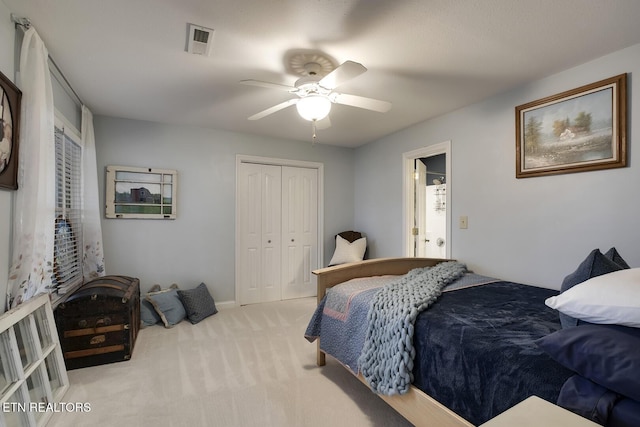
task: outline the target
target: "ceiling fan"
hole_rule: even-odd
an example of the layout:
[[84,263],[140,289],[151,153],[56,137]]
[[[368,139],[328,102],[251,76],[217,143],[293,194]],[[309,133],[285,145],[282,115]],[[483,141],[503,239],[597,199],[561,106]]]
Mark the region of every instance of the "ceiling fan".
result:
[[364,73],[367,69],[362,64],[352,61],[346,61],[336,68],[327,57],[315,55],[294,57],[290,61],[291,68],[302,76],[291,86],[256,80],[243,80],[239,83],[285,91],[298,96],[268,108],[249,117],[248,120],[257,120],[296,104],[299,115],[304,119],[313,122],[315,128],[316,122],[319,128],[325,128],[330,126],[328,115],[333,103],[356,107],[379,112],[386,112],[390,110],[392,103],[371,98],[341,93],[334,91],[338,86]]

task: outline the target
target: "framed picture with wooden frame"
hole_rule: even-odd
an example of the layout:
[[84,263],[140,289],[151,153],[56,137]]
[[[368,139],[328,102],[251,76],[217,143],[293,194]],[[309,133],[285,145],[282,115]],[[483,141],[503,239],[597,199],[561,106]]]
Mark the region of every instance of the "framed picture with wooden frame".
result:
[[627,166],[627,120],[626,73],[522,105],[516,107],[516,178],[551,175],[623,167]]
[[14,190],[18,187],[17,181],[18,165],[19,131],[19,126],[21,106],[21,99],[22,93],[4,74],[0,73],[0,183],[0,188]]

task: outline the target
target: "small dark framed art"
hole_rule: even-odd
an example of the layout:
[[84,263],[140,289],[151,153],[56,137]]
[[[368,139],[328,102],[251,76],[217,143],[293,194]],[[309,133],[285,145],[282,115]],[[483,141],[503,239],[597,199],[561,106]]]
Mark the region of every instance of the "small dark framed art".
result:
[[627,118],[626,73],[516,107],[516,178],[550,175],[623,167],[627,165]]
[[17,189],[18,156],[19,140],[19,125],[22,93],[4,74],[0,73],[0,183],[0,189],[6,189],[13,190]]

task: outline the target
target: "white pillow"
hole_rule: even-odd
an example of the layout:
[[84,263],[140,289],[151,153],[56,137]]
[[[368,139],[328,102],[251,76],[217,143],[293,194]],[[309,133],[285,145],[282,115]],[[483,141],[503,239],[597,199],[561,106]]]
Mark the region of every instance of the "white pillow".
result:
[[334,265],[346,263],[362,261],[363,259],[367,244],[365,236],[352,242],[350,242],[338,235],[336,237],[336,248],[329,265]]
[[595,277],[576,285],[557,296],[551,297],[544,301],[546,305],[568,315],[590,323],[601,324],[616,324],[633,327],[640,328],[640,268],[621,270]]

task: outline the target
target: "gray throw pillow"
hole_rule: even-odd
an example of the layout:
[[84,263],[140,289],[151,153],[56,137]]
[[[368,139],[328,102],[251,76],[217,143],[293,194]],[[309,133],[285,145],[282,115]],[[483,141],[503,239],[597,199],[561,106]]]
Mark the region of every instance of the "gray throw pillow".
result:
[[166,328],[170,328],[181,321],[186,317],[186,311],[178,295],[178,289],[169,289],[169,290],[156,293],[148,294],[145,299],[151,303]]
[[217,313],[217,309],[214,300],[210,294],[207,286],[203,283],[193,289],[189,290],[178,290],[178,294],[186,311],[188,320],[193,324],[195,324],[212,315]]
[[141,326],[144,327],[154,325],[162,321],[160,317],[153,306],[148,300],[142,299],[141,304],[140,310]]

